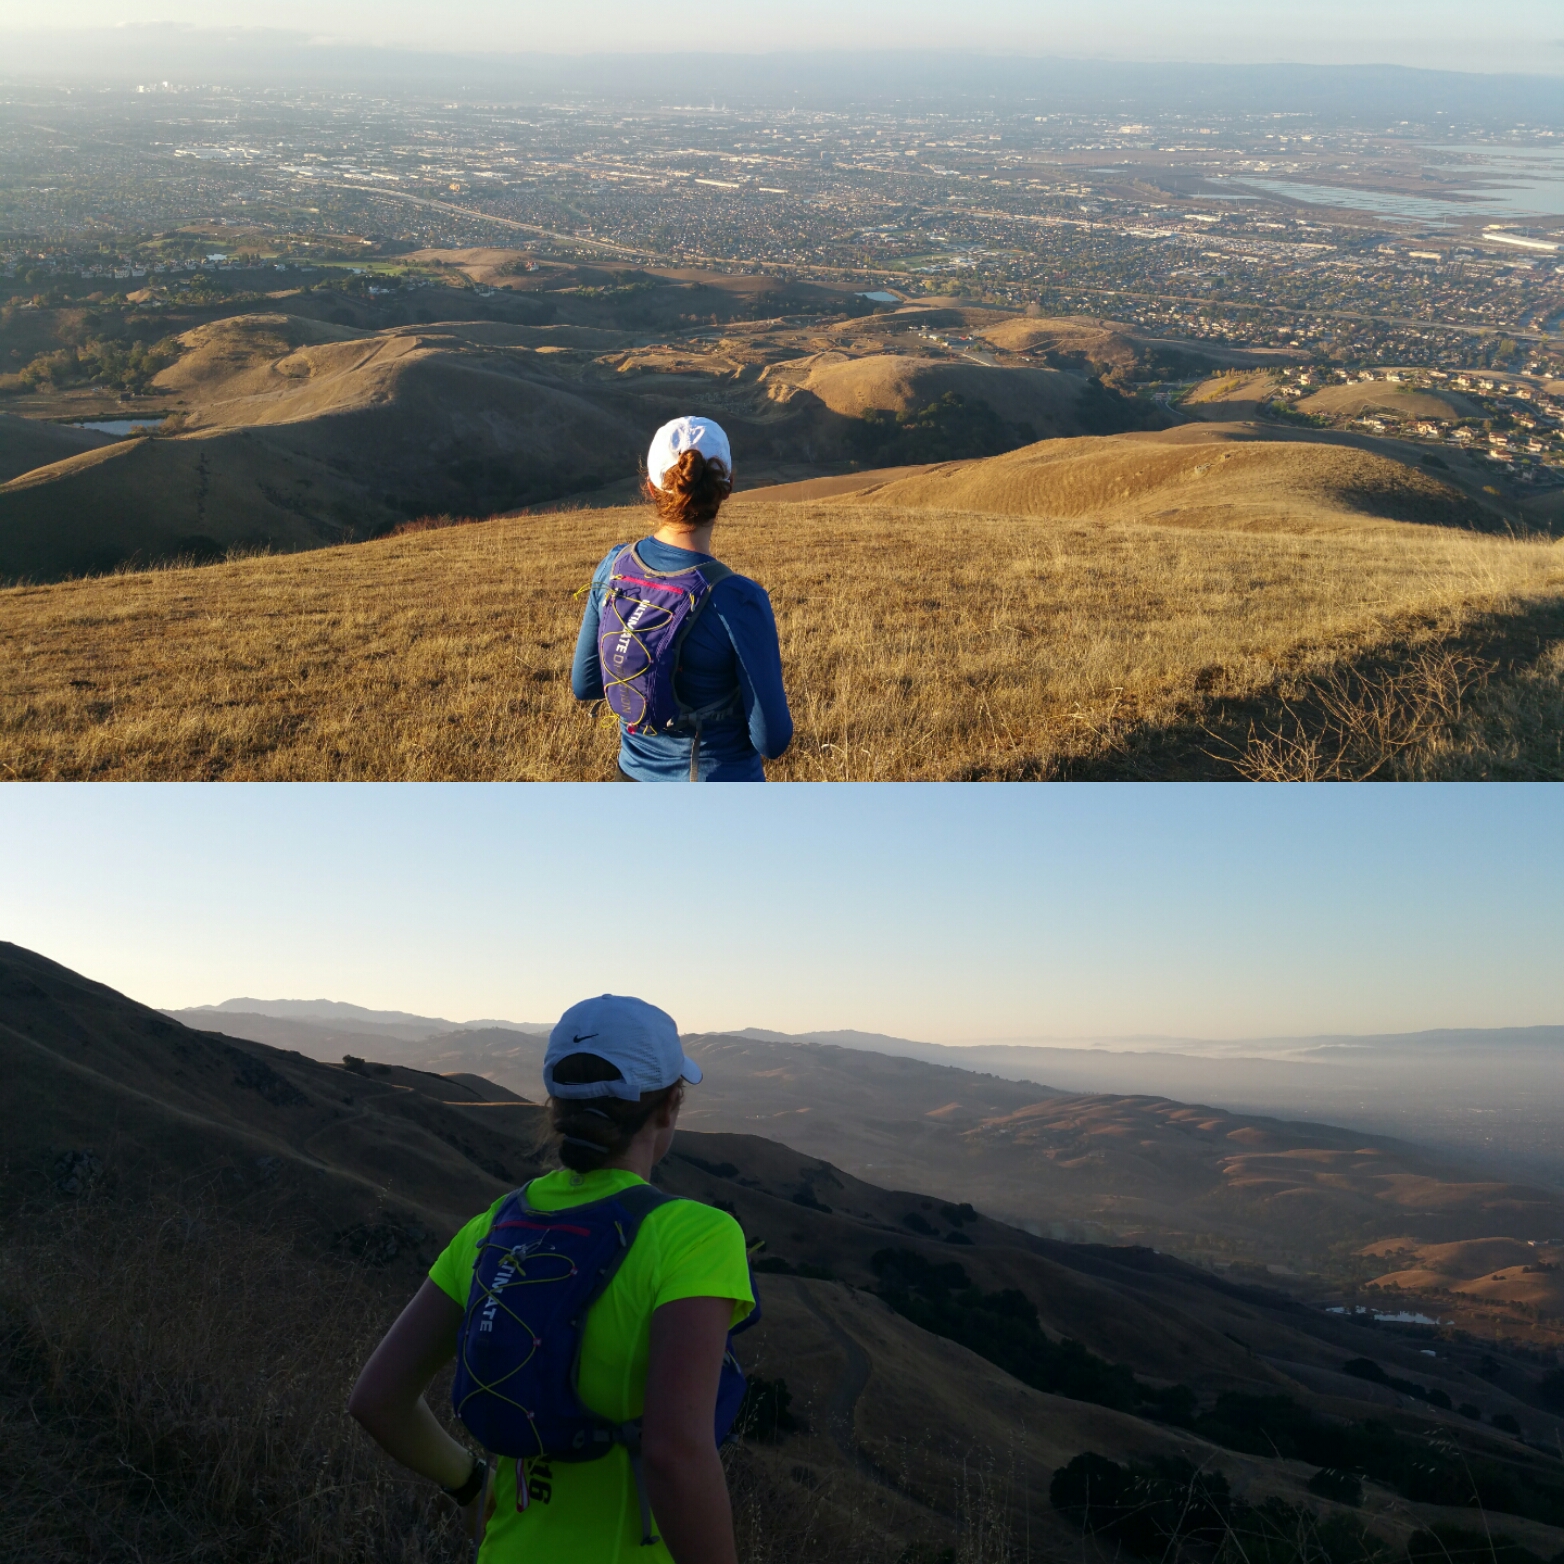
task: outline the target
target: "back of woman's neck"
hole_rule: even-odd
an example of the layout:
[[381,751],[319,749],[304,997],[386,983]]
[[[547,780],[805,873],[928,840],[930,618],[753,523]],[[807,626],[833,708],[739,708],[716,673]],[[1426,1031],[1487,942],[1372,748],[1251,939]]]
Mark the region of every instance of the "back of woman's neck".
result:
[[697,553],[710,554],[714,528],[710,526],[694,528],[673,528],[664,526],[657,529],[652,535],[653,539],[666,545]]

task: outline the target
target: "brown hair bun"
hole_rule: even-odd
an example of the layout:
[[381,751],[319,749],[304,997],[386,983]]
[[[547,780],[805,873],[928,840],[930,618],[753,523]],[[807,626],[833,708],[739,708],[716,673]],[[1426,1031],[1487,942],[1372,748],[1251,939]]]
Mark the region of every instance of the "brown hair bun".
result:
[[663,476],[661,487],[654,486],[648,478],[643,485],[643,494],[655,508],[661,525],[690,528],[702,526],[714,520],[722,504],[731,493],[732,485],[726,466],[720,459],[704,457],[697,449],[684,450]]

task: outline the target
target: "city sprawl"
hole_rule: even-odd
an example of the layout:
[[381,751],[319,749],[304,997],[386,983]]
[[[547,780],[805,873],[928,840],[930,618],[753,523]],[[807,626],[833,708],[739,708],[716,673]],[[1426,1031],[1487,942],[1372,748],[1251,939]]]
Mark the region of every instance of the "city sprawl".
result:
[[[568,104],[429,103],[146,85],[133,92],[14,92],[6,104],[0,219],[11,311],[70,303],[110,315],[119,340],[149,342],[165,312],[195,301],[324,286],[375,297],[428,285],[475,285],[404,254],[484,246],[525,250],[512,285],[547,286],[549,261],[593,261],[618,273],[606,286],[632,288],[648,264],[826,282],[897,304],[937,295],[1053,315],[1109,316],[1171,338],[1279,348],[1302,372],[1262,399],[1288,417],[1309,387],[1389,369],[1405,384],[1460,387],[1468,416],[1404,419],[1406,435],[1485,446],[1521,478],[1539,480],[1557,457],[1559,405],[1542,387],[1564,364],[1556,336],[1564,311],[1564,230],[1558,217],[1491,218],[1517,179],[1564,182],[1564,141],[1549,129],[1428,125],[1340,126],[1299,114],[1165,119],[1154,124],[996,108],[795,112]],[[8,379],[48,373],[9,342]]]

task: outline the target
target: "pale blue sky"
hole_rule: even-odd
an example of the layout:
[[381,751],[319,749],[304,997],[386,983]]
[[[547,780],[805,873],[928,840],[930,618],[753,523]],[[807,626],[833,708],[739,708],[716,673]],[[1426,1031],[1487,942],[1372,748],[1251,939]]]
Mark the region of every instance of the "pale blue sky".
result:
[[677,6],[650,5],[641,0],[583,0],[567,7],[538,0],[468,0],[458,8],[404,0],[269,0],[263,9],[229,0],[145,0],[129,12],[121,0],[60,0],[43,11],[31,0],[0,0],[0,31],[177,22],[206,27],[233,25],[297,29],[327,41],[449,50],[568,52],[674,51],[733,52],[806,49],[964,49],[1119,59],[1389,63],[1467,70],[1564,71],[1564,19],[1556,0],[1406,0],[1315,0],[1284,6],[1272,0],[1067,0],[966,0],[961,6],[930,0],[862,0],[850,7],[828,0],[681,0]]
[[215,787],[167,785],[0,788],[0,934],[147,1001],[172,1008],[235,996],[325,998],[449,1017],[550,1020],[578,997],[605,990],[644,994],[693,1031],[758,1024],[788,1031],[849,1027],[939,1041],[1158,1034],[1216,1037],[1564,1023],[1564,795],[1558,787],[788,787],[654,790],[607,787]]

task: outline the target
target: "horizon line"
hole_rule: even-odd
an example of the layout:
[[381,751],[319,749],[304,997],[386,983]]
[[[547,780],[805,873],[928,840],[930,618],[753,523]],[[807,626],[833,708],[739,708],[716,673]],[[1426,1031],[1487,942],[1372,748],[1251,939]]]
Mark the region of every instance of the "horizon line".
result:
[[[1186,1044],[1196,1045],[1291,1044],[1340,1039],[1367,1041],[1382,1038],[1448,1035],[1458,1033],[1564,1030],[1564,1020],[1494,1026],[1416,1027],[1382,1031],[1243,1034],[1225,1037],[1151,1033],[1050,1035],[1032,1034],[941,1042],[851,1027],[816,1027],[794,1032],[749,1023],[742,1027],[680,1028],[680,1036],[738,1036],[747,1031],[768,1032],[787,1040],[804,1040],[848,1034],[936,1048],[1012,1047],[1092,1051],[1104,1045],[1132,1043]],[[554,1024],[546,1021],[517,1021],[495,1015],[460,1020],[321,997],[306,999],[281,997],[271,1000],[248,994],[208,1003],[153,1007],[166,1014],[218,1009],[245,1000],[260,1004],[310,1004],[337,1005],[376,1015],[405,1015],[419,1021],[435,1021],[460,1029],[487,1024],[515,1028],[529,1028]]]
[[[709,49],[676,47],[623,50],[491,50],[359,41],[258,24],[232,23],[209,25],[177,21],[139,21],[131,19],[110,24],[16,28],[0,22],[0,37],[15,40],[174,33],[184,38],[268,37],[310,52],[350,51],[404,57],[467,60],[492,66],[497,61],[598,61],[681,58],[753,60],[827,58],[917,59],[944,62],[957,59],[1159,68],[1192,67],[1215,70],[1316,69],[1338,71],[1395,71],[1424,76],[1472,77],[1488,80],[1513,77],[1531,81],[1564,80],[1564,67],[1524,70],[1513,68],[1489,70],[1406,64],[1387,59],[1344,62],[1325,59],[1281,58],[1238,60],[1067,52],[1028,53],[996,44],[989,46],[899,48],[850,44],[804,48]],[[0,71],[0,82],[38,73],[15,70]]]

